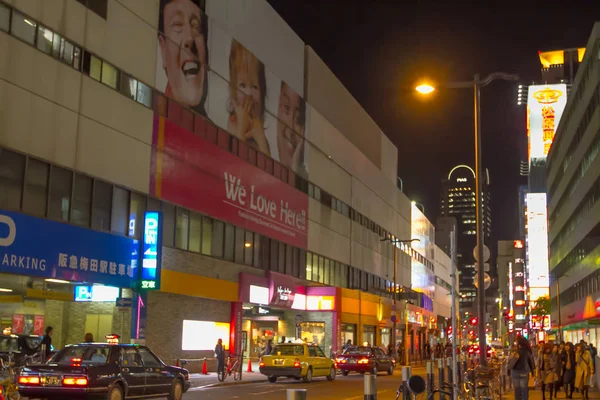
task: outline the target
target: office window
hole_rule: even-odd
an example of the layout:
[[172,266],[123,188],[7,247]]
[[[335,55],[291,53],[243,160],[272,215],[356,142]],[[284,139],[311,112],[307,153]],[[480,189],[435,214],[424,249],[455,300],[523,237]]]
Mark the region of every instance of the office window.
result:
[[269,238],[263,237],[258,233],[254,233],[253,260],[253,266],[265,269],[267,269],[265,263],[266,261],[268,264],[268,256],[265,256],[266,253],[268,255],[269,242]]
[[92,207],[92,228],[98,230],[109,231],[110,229],[112,198],[112,185],[106,183],[98,180],[94,180],[94,191]]
[[149,108],[152,108],[152,89],[147,85],[139,81],[138,80],[137,87],[137,94],[136,101],[139,103],[144,105]]
[[[141,238],[144,222],[144,216],[146,209],[146,197],[135,192],[131,192],[130,196],[129,217],[129,223],[128,236],[138,239],[142,239]],[[163,236],[165,230],[167,230],[163,228]],[[171,239],[171,246],[172,244],[172,237]],[[174,232],[171,230],[171,234]]]
[[270,270],[278,272],[279,268],[279,260],[278,256],[279,252],[279,243],[276,239],[271,239],[270,242],[270,263],[269,261],[270,266]]
[[128,218],[127,217],[128,214],[130,201],[129,196],[129,191],[118,187],[114,187],[112,195],[111,229],[112,232],[122,235],[126,235],[128,226],[127,222]]
[[293,270],[293,246],[286,244],[285,261],[285,273],[289,275],[294,275]]
[[245,230],[239,227],[235,227],[235,236],[234,257],[234,261],[240,264],[244,263],[245,238]]
[[311,281],[312,279],[312,260],[313,254],[309,252],[306,253],[305,274],[305,279]]
[[163,246],[173,247],[174,243],[175,235],[175,206],[171,204],[166,203],[162,203],[163,227]]
[[22,155],[8,151],[9,150],[0,149],[0,189],[0,208],[4,208],[16,210],[20,210],[21,204],[23,177],[25,165],[25,157]]
[[107,19],[108,0],[76,0],[82,4],[91,11],[95,13],[103,19]]
[[292,247],[292,275],[296,277],[300,277],[299,258],[299,249],[295,247]]
[[244,264],[252,266],[253,264],[253,253],[258,251],[256,244],[258,244],[254,242],[253,232],[247,231],[245,232],[244,251]]
[[235,230],[234,226],[230,224],[225,224],[225,230],[224,251],[223,258],[228,261],[234,261],[234,248]]
[[213,220],[208,217],[202,217],[202,237],[201,250],[202,254],[207,255],[212,255],[212,248],[213,226]]
[[81,66],[81,57],[82,51],[79,47],[75,46],[74,45],[73,52],[73,63],[72,65],[75,69],[80,70]]
[[133,100],[136,100],[137,89],[137,85],[138,81],[121,71],[120,84],[120,92]]
[[52,48],[52,56],[56,58],[60,58],[61,54],[61,46],[63,42],[63,41],[62,37],[57,33],[53,33]]
[[11,29],[11,33],[15,36],[28,43],[33,45],[35,41],[36,28],[37,24],[33,21],[29,19],[22,14],[18,12],[13,10]]
[[224,247],[225,227],[225,223],[217,220],[213,220],[212,240],[212,244],[211,248],[212,256],[220,258],[224,258]]
[[189,251],[200,253],[201,249],[202,235],[202,216],[194,212],[191,212],[190,219],[189,247],[188,245]]
[[73,58],[74,49],[74,45],[69,42],[63,39],[62,43],[61,44],[61,60],[67,64],[72,66],[74,57]]
[[0,30],[7,32],[9,31],[10,23],[10,8],[1,3],[0,4]]
[[50,30],[40,25],[38,26],[37,39],[37,48],[42,51],[48,54],[52,54],[53,40],[53,31]]
[[49,218],[61,221],[68,221],[70,208],[73,174],[71,171],[59,167],[53,166],[51,167],[50,188],[50,193],[48,213]]
[[189,211],[185,209],[178,207],[176,211],[177,213],[176,223],[175,242],[175,246],[180,249],[186,250],[188,249],[189,233]]
[[84,72],[88,73],[90,77],[98,81],[102,80],[101,79],[102,69],[102,60],[97,57],[86,52],[84,55],[84,66],[83,68]]
[[48,179],[50,166],[46,163],[31,158],[27,160],[27,166],[25,178],[25,182],[23,202],[23,210],[28,213],[39,216],[44,217],[46,214],[48,191]]
[[279,244],[278,255],[278,272],[285,274],[286,272],[286,260],[285,256],[286,250],[286,246],[285,244],[280,242]]
[[76,173],[74,180],[73,193],[71,209],[70,222],[76,225],[86,227],[90,227],[91,215],[92,185],[92,178]]
[[102,74],[101,81],[108,86],[112,87],[112,88],[116,89],[118,84],[118,70],[113,66],[105,61],[102,61]]

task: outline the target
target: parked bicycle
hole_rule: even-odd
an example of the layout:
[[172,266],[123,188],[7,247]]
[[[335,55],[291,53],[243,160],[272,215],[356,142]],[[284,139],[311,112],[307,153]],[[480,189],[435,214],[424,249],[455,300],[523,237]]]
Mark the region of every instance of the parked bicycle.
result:
[[234,380],[237,381],[241,380],[242,372],[242,355],[237,355],[233,357],[231,356],[227,356],[226,364],[222,370],[217,372],[218,379],[220,382],[224,382],[227,376],[231,376],[233,373]]
[[4,358],[0,358],[0,395],[4,395],[4,398],[11,400],[20,400],[21,397],[18,391],[18,388],[16,380],[18,375],[17,371],[14,367],[14,354],[10,352],[6,354],[6,361]]

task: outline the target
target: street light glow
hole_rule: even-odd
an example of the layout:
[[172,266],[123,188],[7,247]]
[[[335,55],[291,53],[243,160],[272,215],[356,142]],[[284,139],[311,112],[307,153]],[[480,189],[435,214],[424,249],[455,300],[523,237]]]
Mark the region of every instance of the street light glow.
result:
[[435,89],[434,87],[428,84],[420,84],[414,89],[418,92],[422,94],[428,94],[432,93]]

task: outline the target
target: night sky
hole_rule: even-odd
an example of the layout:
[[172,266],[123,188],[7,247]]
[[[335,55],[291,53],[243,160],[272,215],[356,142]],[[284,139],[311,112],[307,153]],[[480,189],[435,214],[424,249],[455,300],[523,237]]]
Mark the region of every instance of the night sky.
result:
[[[515,73],[521,77],[521,84],[541,80],[538,50],[552,50],[585,46],[595,20],[600,20],[600,4],[599,0],[579,1],[559,1],[483,2],[485,6],[470,2],[445,1],[347,0],[268,0],[307,45],[311,46],[398,148],[398,174],[403,179],[405,192],[410,199],[424,204],[426,216],[434,223],[439,213],[440,181],[454,165],[466,163],[474,167],[473,142],[473,112],[472,91],[467,89],[439,92],[435,96],[425,99],[417,96],[411,88],[423,77],[437,82],[472,80],[475,72],[484,76],[495,71]],[[482,90],[482,125],[484,166],[489,169],[491,177],[492,204],[493,250],[497,240],[514,239],[518,232],[518,186],[527,182],[519,174],[519,162],[526,159],[525,108],[517,107],[516,83],[497,81]]]

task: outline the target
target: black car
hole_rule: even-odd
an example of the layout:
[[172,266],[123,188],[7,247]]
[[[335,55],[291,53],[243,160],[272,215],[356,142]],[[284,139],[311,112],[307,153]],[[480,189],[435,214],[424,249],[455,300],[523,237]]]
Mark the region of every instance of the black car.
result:
[[32,365],[23,367],[18,379],[19,392],[23,397],[53,399],[86,399],[100,397],[110,400],[120,400],[131,398],[147,398],[166,397],[170,400],[180,400],[190,386],[189,372],[185,369],[166,365],[146,346],[126,344],[84,343],[65,347],[52,357],[47,364]]

